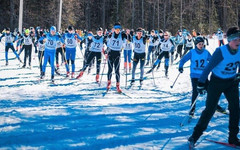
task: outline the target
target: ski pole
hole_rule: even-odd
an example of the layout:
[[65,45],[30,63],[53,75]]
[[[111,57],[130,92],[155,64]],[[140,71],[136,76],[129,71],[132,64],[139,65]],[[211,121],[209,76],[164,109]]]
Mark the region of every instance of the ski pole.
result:
[[188,112],[188,113],[184,118],[180,124],[180,127],[184,126],[184,124],[189,115],[189,114],[195,105],[197,100],[198,99],[200,94],[198,94],[197,98],[196,98],[191,107],[189,111]]
[[155,81],[154,75],[154,71],[152,71],[153,82],[154,86],[156,86]]
[[102,79],[104,71],[107,61],[108,58],[105,58],[104,64],[101,76],[99,84],[99,88],[101,85]]
[[181,73],[179,71],[179,73],[174,82],[173,85],[170,86],[170,88],[174,88],[173,87],[175,84],[178,78]]
[[127,70],[128,70],[126,65],[126,71],[125,78],[126,76],[125,81],[126,79],[125,84],[125,90],[127,87],[127,72],[128,74]]

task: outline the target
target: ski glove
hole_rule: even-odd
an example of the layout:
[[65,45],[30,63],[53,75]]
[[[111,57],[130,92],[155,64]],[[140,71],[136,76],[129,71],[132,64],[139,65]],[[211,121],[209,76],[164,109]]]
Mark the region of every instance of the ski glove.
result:
[[197,92],[200,94],[205,94],[206,92],[206,88],[204,83],[199,82],[197,86]]
[[238,82],[240,82],[240,73],[237,73],[235,79],[234,80]]
[[178,67],[180,68],[178,69],[180,73],[183,73],[183,68],[182,67]]

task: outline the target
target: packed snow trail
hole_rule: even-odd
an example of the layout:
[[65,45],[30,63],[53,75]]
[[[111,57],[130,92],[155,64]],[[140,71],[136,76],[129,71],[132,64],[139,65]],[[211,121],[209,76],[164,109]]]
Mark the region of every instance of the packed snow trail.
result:
[[[38,61],[32,61],[32,69],[21,69],[11,50],[9,53],[9,65],[5,67],[4,52],[4,48],[1,44],[0,49],[0,119],[0,148],[5,149],[168,149],[188,149],[187,139],[191,134],[194,127],[205,105],[205,99],[198,98],[195,116],[190,123],[180,127],[179,125],[190,109],[191,93],[191,84],[189,74],[189,68],[184,68],[184,73],[180,74],[178,79],[173,88],[170,88],[174,81],[178,73],[178,65],[172,65],[169,70],[169,79],[164,77],[163,63],[160,69],[154,72],[154,77],[156,86],[153,86],[152,74],[148,74],[143,82],[142,89],[138,89],[139,81],[135,80],[135,85],[130,89],[125,89],[125,76],[121,76],[121,88],[128,96],[120,94],[116,94],[115,78],[112,78],[112,90],[103,97],[102,94],[106,89],[107,82],[106,75],[107,69],[106,67],[100,88],[95,81],[95,67],[92,69],[90,74],[85,73],[81,79],[77,80],[66,79],[62,76],[55,76],[56,85],[52,86],[50,83],[50,67],[47,67],[45,79],[39,83],[35,83],[39,77]],[[213,132],[213,134],[206,134],[205,138],[226,142],[228,134],[228,116],[216,112],[210,123],[206,133]],[[200,139],[196,149],[225,149],[227,147]],[[76,70],[81,69],[83,59],[80,57],[76,59]],[[214,45],[208,49],[211,53],[215,48],[216,40],[210,40],[210,45]],[[227,103],[223,95],[219,104],[226,108]],[[60,66],[61,75],[66,73],[65,66]],[[136,69],[136,79],[139,78],[139,68]],[[36,54],[33,53],[33,59],[37,59]],[[131,75],[129,75],[127,80],[131,79]],[[150,68],[145,67],[145,72]],[[123,70],[123,64],[121,64],[121,70]],[[76,53],[80,53],[78,48]],[[187,62],[185,66],[190,66]]]

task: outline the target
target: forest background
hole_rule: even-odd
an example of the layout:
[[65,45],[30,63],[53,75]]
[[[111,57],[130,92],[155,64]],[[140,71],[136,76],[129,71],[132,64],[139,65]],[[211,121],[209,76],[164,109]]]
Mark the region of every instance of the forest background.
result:
[[[158,29],[168,30],[173,33],[177,33],[177,30],[185,28],[191,31],[194,29],[199,32],[206,34],[210,34],[217,31],[219,27],[225,32],[229,26],[239,26],[240,22],[240,15],[239,10],[240,7],[239,0],[63,0],[62,9],[62,29],[67,28],[67,26],[71,25],[78,29],[94,30],[100,26],[106,29],[111,29],[114,23],[118,21],[121,23],[123,28],[135,29],[140,26],[146,30]],[[39,26],[42,28],[48,28],[53,25],[57,26],[58,22],[59,12],[60,0],[24,0],[23,7],[23,27],[27,28],[32,26],[33,27]],[[19,0],[0,0],[0,28],[1,32],[5,27],[10,27],[12,30],[18,27]]]

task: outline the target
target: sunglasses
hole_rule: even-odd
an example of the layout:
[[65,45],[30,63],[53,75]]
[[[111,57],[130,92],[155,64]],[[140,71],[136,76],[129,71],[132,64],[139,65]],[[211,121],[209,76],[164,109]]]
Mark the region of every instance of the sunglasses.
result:
[[163,36],[167,36],[169,35],[165,35]]

